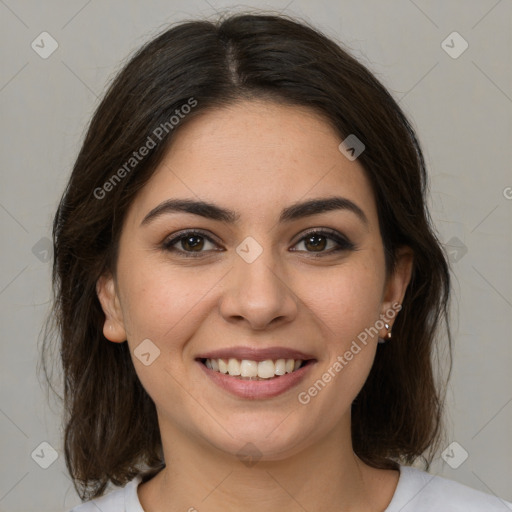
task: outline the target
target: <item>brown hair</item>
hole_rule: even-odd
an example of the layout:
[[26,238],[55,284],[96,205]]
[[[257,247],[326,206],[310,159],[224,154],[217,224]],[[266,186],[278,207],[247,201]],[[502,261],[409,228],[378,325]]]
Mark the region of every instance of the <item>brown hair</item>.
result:
[[[124,485],[137,474],[152,475],[165,466],[155,406],[135,374],[127,343],[111,343],[103,335],[104,314],[96,294],[96,282],[101,275],[115,271],[118,240],[128,207],[160,163],[174,132],[188,120],[206,110],[249,98],[264,98],[309,107],[319,113],[338,131],[341,140],[353,133],[367,146],[358,159],[370,180],[375,196],[388,273],[394,270],[396,248],[406,244],[415,254],[412,277],[393,328],[393,340],[379,346],[369,377],[352,405],[352,436],[354,452],[371,467],[397,469],[399,463],[411,463],[421,456],[428,468],[441,440],[445,388],[438,383],[432,355],[442,323],[446,329],[451,373],[451,338],[448,317],[450,282],[449,267],[426,207],[427,177],[423,156],[416,135],[402,110],[373,74],[341,47],[315,29],[284,16],[240,14],[216,21],[187,21],[170,28],[140,48],[115,78],[93,117],[56,214],[53,227],[54,257],[53,269],[54,310],[46,331],[41,359],[49,383],[47,355],[52,330],[59,332],[64,391],[64,446],[66,463],[81,499],[90,499],[104,494],[107,484]],[[178,125],[171,128],[137,165],[113,184],[112,177],[152,135],[192,98],[197,103]],[[98,192],[109,180],[108,197]]]

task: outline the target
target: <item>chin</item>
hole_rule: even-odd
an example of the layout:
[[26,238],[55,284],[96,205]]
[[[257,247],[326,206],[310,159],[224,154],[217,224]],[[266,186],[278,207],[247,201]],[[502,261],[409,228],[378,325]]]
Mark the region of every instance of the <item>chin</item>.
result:
[[229,427],[225,427],[228,432],[219,427],[202,433],[202,437],[211,445],[220,451],[238,458],[242,461],[274,461],[283,460],[295,455],[312,443],[313,435],[304,423],[290,417],[286,418],[286,414],[278,416],[274,415],[266,420],[259,413],[257,420],[252,421],[244,413],[239,421],[231,421]]

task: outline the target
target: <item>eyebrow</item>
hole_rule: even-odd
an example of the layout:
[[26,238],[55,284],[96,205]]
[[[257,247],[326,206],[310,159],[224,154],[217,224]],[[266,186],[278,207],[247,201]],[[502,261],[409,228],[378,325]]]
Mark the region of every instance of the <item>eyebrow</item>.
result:
[[[241,216],[235,211],[224,208],[212,203],[188,199],[168,199],[151,210],[144,218],[141,223],[141,226],[147,224],[151,221],[165,214],[174,213],[187,213],[222,222],[232,224],[237,223]],[[355,203],[349,199],[338,196],[333,197],[321,198],[296,203],[283,209],[280,215],[279,222],[284,223],[289,222],[325,212],[337,210],[343,210],[352,212],[368,227],[369,221],[362,209]]]

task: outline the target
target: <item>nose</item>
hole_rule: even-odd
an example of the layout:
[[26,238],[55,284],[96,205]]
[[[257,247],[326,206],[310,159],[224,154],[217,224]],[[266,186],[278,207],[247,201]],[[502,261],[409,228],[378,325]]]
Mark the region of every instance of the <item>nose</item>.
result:
[[256,330],[268,329],[270,325],[279,325],[293,321],[296,317],[298,309],[298,298],[292,289],[291,285],[275,263],[271,251],[264,250],[262,254],[254,261],[249,263],[237,256],[234,265],[226,278],[225,286],[220,305],[220,312],[227,322],[247,323],[250,328]]

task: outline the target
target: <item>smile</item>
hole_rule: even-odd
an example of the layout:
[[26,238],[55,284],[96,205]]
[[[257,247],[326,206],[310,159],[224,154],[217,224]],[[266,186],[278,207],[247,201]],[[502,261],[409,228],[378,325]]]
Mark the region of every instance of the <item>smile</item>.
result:
[[280,359],[274,360],[270,359],[259,361],[244,359],[240,360],[235,358],[209,358],[202,360],[204,365],[213,371],[246,380],[266,380],[292,373],[302,367],[305,362],[301,359]]
[[206,358],[196,359],[196,362],[209,382],[213,383],[215,388],[220,389],[238,398],[254,400],[269,399],[283,394],[298,386],[307,376],[315,365],[317,359],[278,359],[274,360],[268,359],[258,362],[254,360],[229,358]]

